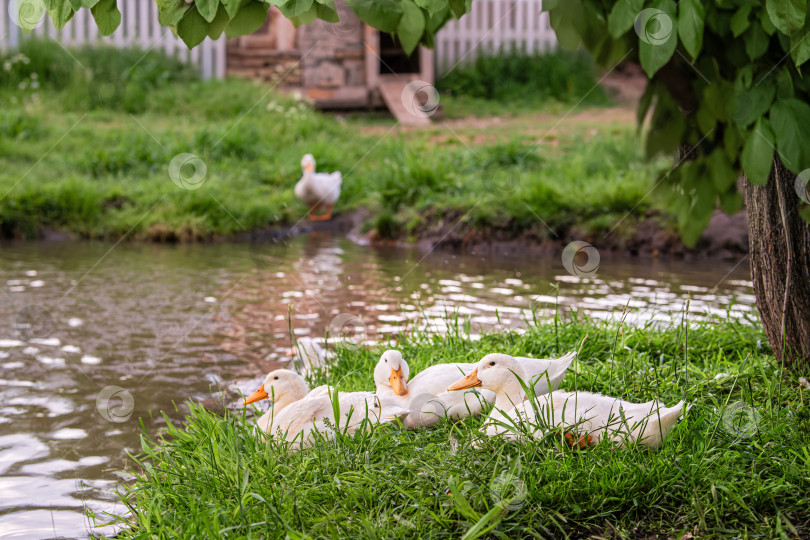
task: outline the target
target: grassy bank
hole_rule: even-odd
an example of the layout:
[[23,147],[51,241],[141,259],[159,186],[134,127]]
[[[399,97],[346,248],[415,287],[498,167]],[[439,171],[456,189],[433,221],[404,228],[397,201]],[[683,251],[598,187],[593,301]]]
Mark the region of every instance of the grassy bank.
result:
[[[214,413],[194,405],[182,428],[173,428],[158,441],[145,440],[135,469],[137,477],[124,496],[133,514],[122,537],[201,537],[286,538],[346,537],[367,538],[558,538],[597,535],[608,538],[694,537],[785,538],[807,537],[810,518],[810,453],[810,391],[801,389],[794,376],[782,377],[759,329],[745,324],[729,323],[663,329],[622,327],[594,320],[533,324],[525,334],[499,332],[471,342],[462,326],[446,337],[408,337],[398,344],[414,373],[435,362],[474,361],[494,350],[519,355],[558,355],[583,345],[577,364],[562,383],[563,388],[599,391],[635,401],[660,399],[669,405],[685,398],[694,407],[669,435],[661,451],[614,450],[605,443],[580,452],[559,444],[557,439],[515,443],[487,439],[472,447],[482,418],[440,424],[437,428],[408,432],[389,424],[364,435],[342,436],[297,453],[276,442],[262,443],[238,412]],[[341,353],[329,379],[345,390],[366,389],[372,385],[371,371],[382,350],[360,350]],[[316,376],[312,384],[327,382],[327,377]]]
[[[323,114],[298,101],[268,91],[268,86],[233,80],[204,82],[175,62],[153,53],[86,50],[69,54],[55,45],[32,41],[22,50],[23,56],[9,55],[0,61],[0,130],[0,236],[34,238],[51,228],[83,237],[191,240],[298,221],[307,213],[293,195],[303,153],[314,153],[320,170],[342,170],[345,182],[337,213],[364,207],[371,211],[367,230],[376,228],[381,236],[417,237],[440,216],[458,216],[460,228],[491,227],[513,232],[536,230],[538,236],[563,235],[574,226],[586,233],[606,231],[628,214],[621,227],[628,228],[660,204],[648,193],[658,173],[668,168],[668,160],[644,163],[631,115],[598,120],[583,103],[560,123],[560,119],[580,99],[584,83],[578,83],[556,99],[552,94],[525,106],[488,100],[491,111],[506,114],[487,128],[470,121],[439,120],[428,130],[403,129],[377,116]],[[195,189],[185,189],[172,181],[167,171],[171,160],[180,153],[192,153],[203,159],[208,173]],[[443,94],[441,100],[449,116],[465,107],[461,97]]]

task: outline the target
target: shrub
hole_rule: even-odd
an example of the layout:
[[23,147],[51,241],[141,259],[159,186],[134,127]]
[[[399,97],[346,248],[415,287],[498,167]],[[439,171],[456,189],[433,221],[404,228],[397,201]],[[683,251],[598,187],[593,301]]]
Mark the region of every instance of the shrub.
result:
[[146,110],[151,92],[174,83],[187,84],[200,78],[196,69],[162,53],[134,48],[121,49],[109,46],[88,46],[66,49],[50,39],[30,38],[23,41],[18,50],[0,54],[0,88],[17,91],[24,85],[28,89],[34,80],[37,86],[64,91],[63,101],[71,107],[82,110],[99,108],[120,109],[133,113]]
[[586,102],[593,104],[606,103],[608,99],[603,89],[597,85],[593,63],[585,54],[561,50],[540,54],[529,54],[516,50],[502,50],[498,54],[478,57],[472,65],[460,66],[441,78],[437,85],[440,91],[456,95],[502,101],[534,102],[552,99],[562,102],[573,102],[585,98]]

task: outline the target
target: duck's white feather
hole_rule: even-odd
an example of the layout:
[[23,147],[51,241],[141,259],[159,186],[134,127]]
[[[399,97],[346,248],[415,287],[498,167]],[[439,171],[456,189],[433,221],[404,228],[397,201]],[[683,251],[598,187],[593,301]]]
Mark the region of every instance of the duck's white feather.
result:
[[[578,441],[592,444],[604,437],[623,445],[629,442],[637,442],[653,448],[660,447],[664,438],[680,417],[683,407],[683,401],[672,407],[661,406],[658,402],[634,403],[596,393],[555,391],[544,395],[538,395],[534,400],[525,400],[525,393],[518,379],[528,377],[520,360],[504,355],[487,355],[476,367],[475,375],[456,382],[454,386],[461,388],[477,383],[483,388],[495,392],[495,405],[485,425],[487,436],[502,435],[513,440],[522,436],[539,437],[556,428],[562,428]],[[573,359],[566,356],[567,367]]]
[[[445,417],[456,419],[480,414],[484,403],[495,401],[495,395],[491,390],[481,389],[469,390],[465,392],[449,392],[446,388],[460,378],[468,375],[476,368],[477,364],[467,363],[449,363],[430,366],[408,381],[409,367],[399,351],[392,350],[385,352],[375,368],[375,381],[377,394],[394,397],[402,407],[411,411],[403,423],[406,428],[427,427],[432,426]],[[558,359],[544,359],[518,358],[528,377],[525,382],[533,384],[537,395],[545,394],[558,386],[575,356],[575,352]],[[389,370],[401,370],[404,376],[407,393],[401,396],[397,395],[388,380]]]
[[310,154],[306,154],[302,159],[301,163],[303,171],[303,175],[296,185],[294,192],[296,196],[305,204],[312,209],[323,206],[330,206],[336,203],[340,195],[340,191],[342,183],[342,176],[340,172],[326,173],[319,173],[315,172],[316,164],[314,157]]

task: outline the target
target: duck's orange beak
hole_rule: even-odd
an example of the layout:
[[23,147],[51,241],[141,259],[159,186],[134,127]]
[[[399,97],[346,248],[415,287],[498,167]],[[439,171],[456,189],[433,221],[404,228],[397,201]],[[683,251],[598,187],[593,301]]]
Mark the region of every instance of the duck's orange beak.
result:
[[403,376],[401,368],[398,370],[392,370],[392,374],[389,378],[389,381],[393,390],[397,395],[402,396],[407,393],[407,389],[406,384],[403,379]]
[[304,167],[307,172],[314,172],[314,166],[310,163],[306,163]]
[[462,390],[481,386],[483,384],[480,380],[477,375],[477,368],[471,372],[471,373],[459,380],[454,383],[447,388],[448,391]]
[[263,383],[260,387],[245,400],[245,405],[247,405],[261,400],[268,399],[268,395],[264,388]]

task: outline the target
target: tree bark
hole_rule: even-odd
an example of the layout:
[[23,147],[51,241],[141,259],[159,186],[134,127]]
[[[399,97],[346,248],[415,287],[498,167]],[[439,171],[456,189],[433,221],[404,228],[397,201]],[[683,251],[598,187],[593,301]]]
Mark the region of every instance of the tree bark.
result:
[[762,186],[753,185],[746,179],[744,183],[749,232],[749,250],[751,273],[759,312],[766,335],[777,358],[784,366],[806,370],[810,367],[810,226],[799,214],[801,202],[795,189],[796,175],[788,170],[777,156],[768,182]]

